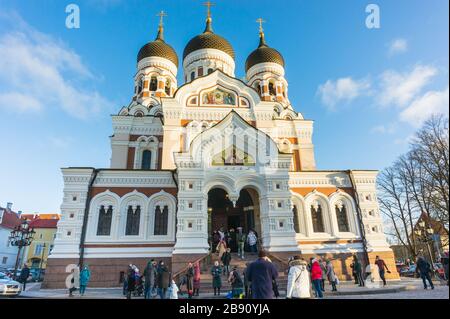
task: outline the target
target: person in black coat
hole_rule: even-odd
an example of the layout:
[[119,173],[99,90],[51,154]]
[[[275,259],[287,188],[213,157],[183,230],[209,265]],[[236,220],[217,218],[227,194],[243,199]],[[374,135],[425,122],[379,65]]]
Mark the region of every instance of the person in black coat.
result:
[[160,261],[159,264],[157,272],[157,281],[158,293],[161,299],[165,299],[166,293],[169,286],[170,280],[170,274],[168,269],[164,262],[165,261]]
[[19,283],[20,281],[23,285],[23,291],[27,290],[26,289],[26,285],[28,278],[30,274],[30,270],[26,264],[25,263],[21,271],[19,278]]
[[419,257],[417,258],[416,267],[416,272],[419,273],[424,285],[424,289],[427,289],[427,280],[430,285],[431,289],[434,289],[434,286],[432,282],[430,274],[431,274],[432,270],[430,264],[423,257]]
[[188,298],[192,300],[193,292],[194,287],[193,289],[194,282],[193,284],[194,274],[194,268],[192,263],[190,263],[189,262],[188,267],[185,277],[186,277],[186,285],[188,293]]
[[230,265],[232,257],[231,254],[231,250],[229,247],[223,255],[221,260],[223,264],[224,268],[223,272],[227,277],[230,273]]
[[263,250],[258,253],[259,258],[248,266],[247,270],[248,280],[251,284],[252,294],[252,299],[273,299],[274,295],[273,282],[278,278],[278,272],[275,266],[271,262],[266,259],[267,255]]

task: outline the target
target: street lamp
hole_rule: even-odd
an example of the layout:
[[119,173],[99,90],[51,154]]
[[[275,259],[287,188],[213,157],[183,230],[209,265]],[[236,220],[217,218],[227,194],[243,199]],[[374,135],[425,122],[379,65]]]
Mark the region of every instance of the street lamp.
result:
[[19,260],[21,252],[23,247],[29,246],[33,240],[33,237],[35,233],[33,229],[29,227],[28,221],[24,219],[21,224],[14,228],[11,232],[9,239],[10,245],[18,247],[18,251],[13,275],[13,279],[16,279],[17,270],[19,265]]

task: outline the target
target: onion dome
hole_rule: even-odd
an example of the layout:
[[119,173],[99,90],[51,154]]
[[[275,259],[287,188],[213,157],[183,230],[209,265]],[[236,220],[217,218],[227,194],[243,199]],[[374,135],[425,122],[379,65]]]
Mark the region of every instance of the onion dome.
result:
[[178,57],[174,49],[164,41],[164,37],[163,32],[164,30],[162,25],[160,23],[157,36],[155,40],[144,45],[140,50],[138,54],[137,61],[138,63],[145,58],[150,57],[159,57],[164,58],[174,63],[177,68],[178,66]]
[[283,68],[285,65],[284,59],[280,52],[275,49],[268,46],[265,41],[265,37],[263,32],[260,32],[260,42],[258,48],[251,53],[247,58],[245,66],[246,72],[252,67],[257,64],[264,63],[275,63],[281,65]]
[[212,21],[211,17],[207,17],[206,26],[205,30],[202,34],[198,35],[190,40],[186,46],[183,53],[183,60],[191,53],[198,50],[203,49],[215,49],[223,51],[234,59],[235,55],[234,50],[231,45],[227,40],[220,36],[214,33],[212,29]]

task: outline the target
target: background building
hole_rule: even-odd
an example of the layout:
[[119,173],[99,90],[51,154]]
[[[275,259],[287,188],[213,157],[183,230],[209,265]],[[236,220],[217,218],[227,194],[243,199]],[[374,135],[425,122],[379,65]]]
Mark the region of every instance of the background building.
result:
[[0,207],[0,268],[14,268],[18,252],[18,247],[10,245],[9,240],[10,235],[12,230],[16,227],[20,225],[20,217],[18,213],[12,211],[12,203],[7,203],[6,208]]
[[24,214],[23,217],[28,217],[29,223],[29,227],[33,228],[35,232],[34,239],[29,247],[27,245],[24,255],[24,261],[30,268],[39,269],[46,269],[47,265],[47,259],[53,248],[57,229],[57,225],[59,221],[59,214],[43,214],[43,217],[39,214]]

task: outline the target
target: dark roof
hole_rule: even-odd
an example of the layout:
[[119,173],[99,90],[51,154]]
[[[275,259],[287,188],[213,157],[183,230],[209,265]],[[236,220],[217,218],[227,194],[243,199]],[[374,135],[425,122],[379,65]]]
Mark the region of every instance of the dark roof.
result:
[[229,42],[224,38],[218,35],[213,32],[211,23],[211,19],[208,19],[206,25],[205,31],[201,34],[196,36],[189,41],[184,50],[183,55],[183,60],[191,53],[198,50],[203,49],[215,49],[220,50],[226,53],[234,59],[235,57],[235,53],[233,48]]
[[8,209],[0,207],[0,211],[3,211],[3,216],[1,221],[0,226],[11,229],[13,229],[21,224],[21,220],[18,214]]
[[155,41],[145,44],[140,50],[138,54],[137,61],[138,62],[145,58],[154,56],[157,57],[161,57],[167,59],[172,62],[178,67],[179,62],[178,57],[174,49],[164,41],[163,32],[163,28],[160,26],[157,37],[156,37]]
[[253,66],[260,63],[276,63],[284,67],[285,63],[284,59],[280,52],[275,49],[268,46],[265,41],[264,35],[262,32],[260,35],[260,43],[257,49],[252,52],[247,58],[245,66],[246,72]]

